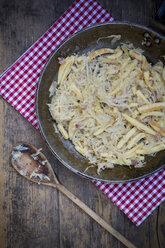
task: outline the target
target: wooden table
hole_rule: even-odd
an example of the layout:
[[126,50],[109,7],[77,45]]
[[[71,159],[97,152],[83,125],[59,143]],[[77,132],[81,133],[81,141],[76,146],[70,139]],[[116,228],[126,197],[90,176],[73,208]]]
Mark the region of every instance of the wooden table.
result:
[[[51,153],[46,146],[41,136],[20,114],[0,97],[0,194],[0,248],[66,248],[121,247],[125,247],[109,234],[64,196],[52,188],[37,185],[29,182],[17,174],[10,165],[9,155],[13,145],[19,141],[27,141],[38,147],[42,147],[49,160],[53,165],[56,172],[62,183],[72,192],[97,213],[138,247],[150,248],[165,247],[165,202],[160,205],[138,228],[99,190],[89,181],[74,174],[63,166]],[[26,0],[22,1],[18,0],[0,0],[0,71],[1,73],[9,66],[32,44],[53,24],[72,3],[72,0],[58,0],[54,1],[50,0],[35,0],[37,1]],[[98,0],[117,20],[123,20],[135,22],[148,25],[162,0],[140,0],[136,1],[128,0],[112,0],[110,1]]]

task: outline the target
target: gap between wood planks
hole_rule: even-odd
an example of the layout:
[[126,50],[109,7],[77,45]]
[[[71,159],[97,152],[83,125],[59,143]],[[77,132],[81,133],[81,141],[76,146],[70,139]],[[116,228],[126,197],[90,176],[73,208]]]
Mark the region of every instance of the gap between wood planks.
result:
[[4,195],[4,179],[3,158],[3,153],[2,149],[3,145],[3,114],[3,103],[4,103],[2,98],[0,96],[0,197],[1,195],[0,200],[0,247],[5,247],[5,243],[4,245],[5,239],[5,231],[4,224],[5,226],[4,219],[3,205]]

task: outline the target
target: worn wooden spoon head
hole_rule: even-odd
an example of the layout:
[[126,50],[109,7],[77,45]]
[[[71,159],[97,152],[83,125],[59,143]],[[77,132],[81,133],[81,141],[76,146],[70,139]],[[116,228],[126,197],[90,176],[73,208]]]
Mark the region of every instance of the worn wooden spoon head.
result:
[[42,152],[41,154],[41,149],[37,149],[37,148],[27,143],[20,143],[13,147],[13,149],[11,155],[11,162],[14,168],[24,177],[29,180],[39,184],[43,184],[51,186],[54,186],[59,183],[50,164],[46,158]]

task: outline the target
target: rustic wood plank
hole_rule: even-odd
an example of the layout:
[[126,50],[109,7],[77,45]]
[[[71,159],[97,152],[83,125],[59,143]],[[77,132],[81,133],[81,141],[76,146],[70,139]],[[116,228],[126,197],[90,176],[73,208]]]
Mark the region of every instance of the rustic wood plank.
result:
[[[59,231],[58,226],[59,226],[58,213],[58,194],[56,190],[42,186],[36,185],[25,180],[16,173],[10,165],[9,156],[13,144],[16,144],[18,141],[17,137],[21,137],[20,141],[25,140],[36,145],[38,147],[43,147],[46,151],[46,147],[38,132],[23,118],[19,119],[19,114],[14,110],[15,114],[13,113],[13,109],[5,106],[3,112],[7,118],[6,119],[6,126],[3,139],[4,153],[9,155],[3,157],[3,163],[5,167],[5,174],[8,174],[5,178],[5,195],[3,204],[7,205],[5,212],[7,242],[9,247],[25,247],[29,247],[32,245],[39,245],[41,236],[45,241],[44,245],[51,244],[47,240],[47,235],[53,232],[52,240],[58,240]],[[11,138],[13,142],[11,144]]]
[[[39,133],[15,110],[1,98],[0,101],[0,143],[1,147],[0,152],[0,191],[1,195],[0,204],[0,247],[11,248],[16,247],[46,248],[89,247],[125,247],[85,214],[68,199],[52,188],[37,185],[28,182],[14,171],[10,164],[9,155],[13,145],[17,142],[22,140],[43,148],[45,154],[53,165],[54,169],[65,186],[98,214],[137,246],[146,248],[151,247],[165,247],[164,230],[165,230],[164,203],[151,214],[144,223],[137,228],[107,197],[90,182],[74,174],[58,162],[50,152],[46,146]],[[70,0],[61,1],[59,0],[39,0],[33,1],[29,0],[21,1],[0,0],[0,73],[17,59],[33,42],[37,40],[70,5],[74,1]],[[126,20],[148,25],[154,12],[162,1],[160,0],[141,0],[137,1],[125,0],[108,1],[98,0],[118,20]]]
[[107,1],[101,0],[98,1],[117,19],[115,20],[122,21],[127,21],[141,24],[145,25],[149,25],[154,17],[157,10],[162,2],[162,0],[155,0],[151,1],[149,0],[141,1],[143,0],[137,1],[126,0],[124,1],[120,0],[112,1],[105,0]]
[[165,245],[165,222],[164,218],[165,206],[165,200],[159,207],[158,211],[157,222],[157,226],[156,231],[157,229],[158,246],[159,248],[163,248]]

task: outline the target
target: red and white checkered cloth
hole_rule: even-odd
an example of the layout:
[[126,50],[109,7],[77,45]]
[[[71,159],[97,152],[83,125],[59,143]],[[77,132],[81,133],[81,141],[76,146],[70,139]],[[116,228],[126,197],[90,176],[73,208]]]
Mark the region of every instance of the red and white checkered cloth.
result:
[[[38,129],[38,126],[35,111],[35,92],[40,74],[43,67],[52,52],[69,36],[75,32],[87,26],[102,22],[112,21],[115,19],[94,0],[76,0],[66,12],[50,27],[46,33],[41,36],[19,59],[0,76],[0,95],[6,100],[26,118],[33,125]],[[137,226],[165,199],[165,169],[163,169],[147,178],[135,182],[115,184],[107,184],[97,181],[93,181]]]

